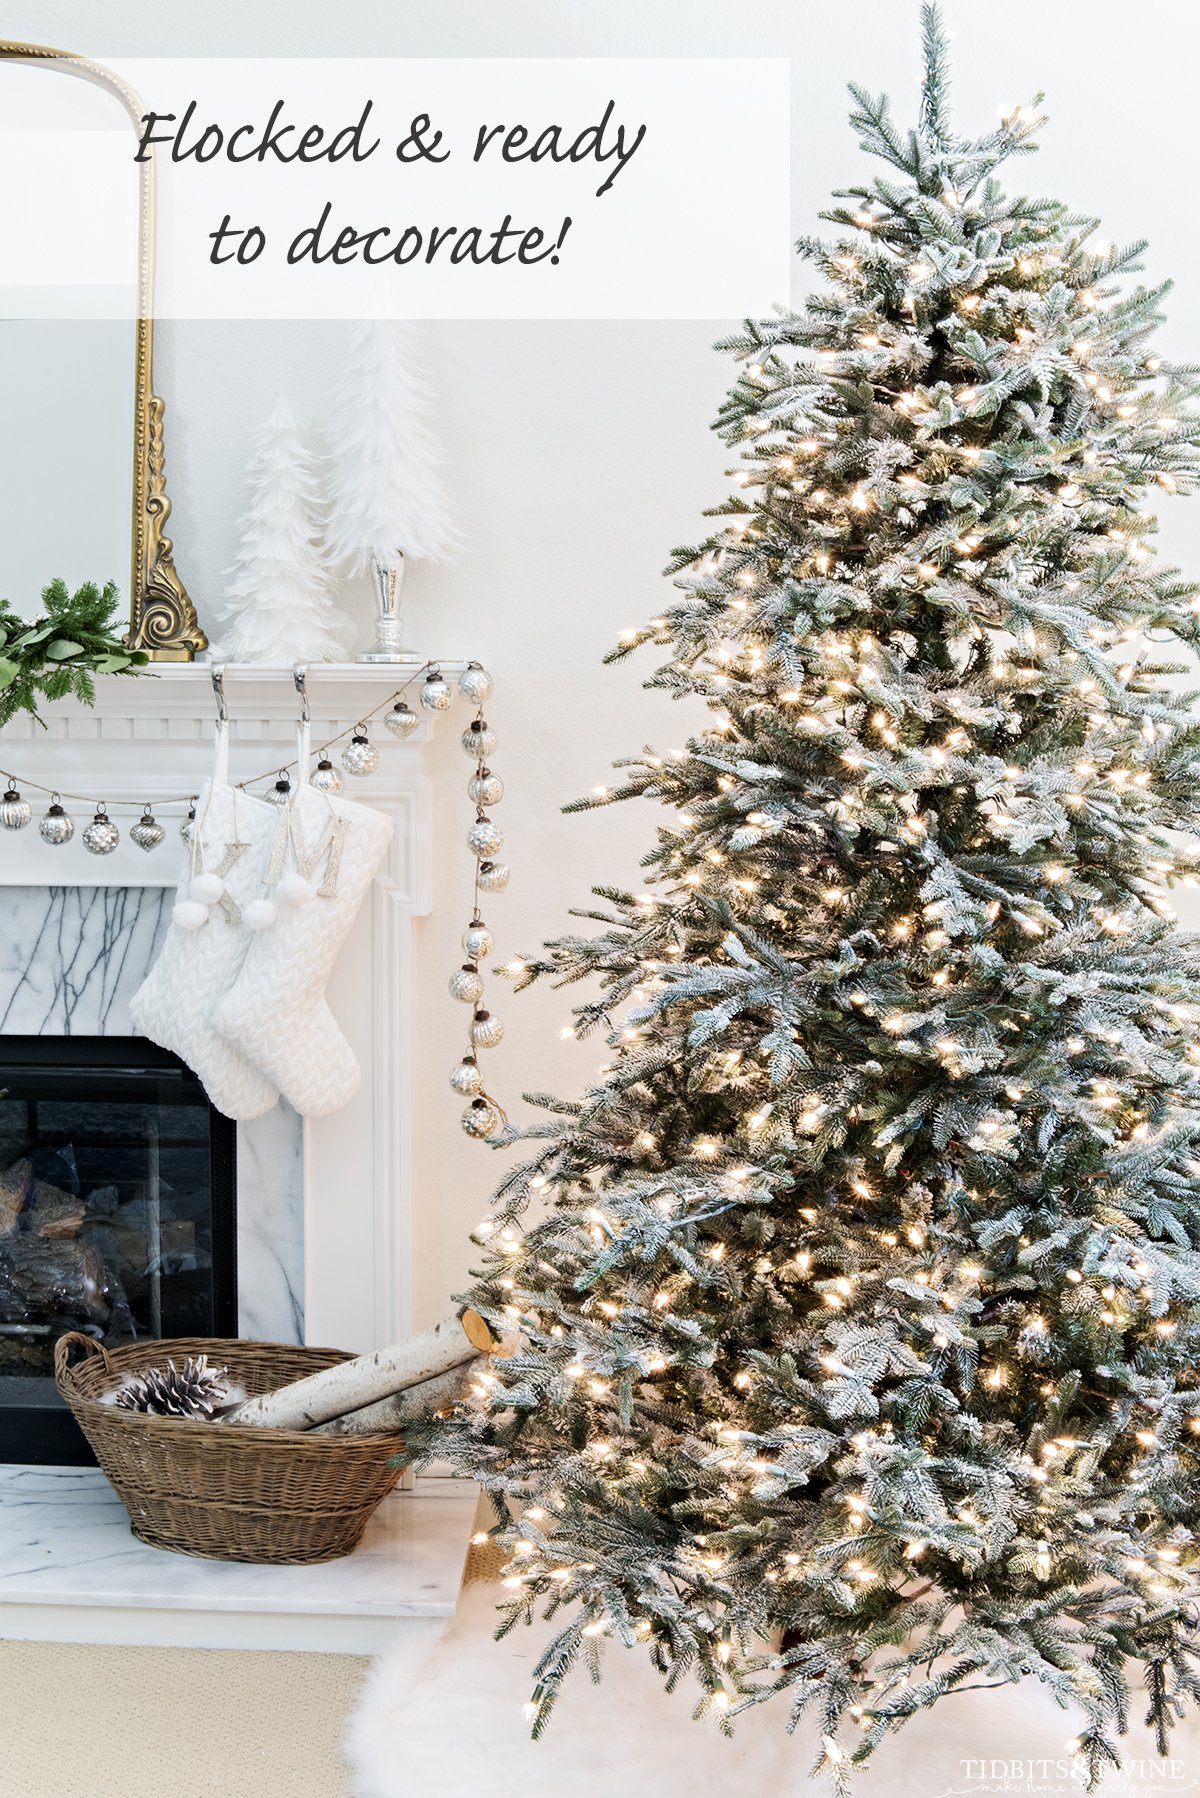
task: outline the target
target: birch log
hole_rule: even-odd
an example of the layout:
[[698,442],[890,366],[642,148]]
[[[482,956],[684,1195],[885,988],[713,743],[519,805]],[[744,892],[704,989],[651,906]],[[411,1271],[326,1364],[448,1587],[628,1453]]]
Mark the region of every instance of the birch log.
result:
[[[476,1358],[479,1352],[462,1319],[453,1316],[405,1342],[320,1371],[288,1385],[250,1399],[223,1415],[222,1423],[296,1430],[307,1430],[430,1379]],[[475,1313],[466,1313],[473,1322],[488,1328]]]
[[372,1404],[332,1419],[316,1427],[312,1434],[356,1436],[380,1432],[389,1433],[397,1431],[414,1418],[449,1407],[466,1396],[483,1357],[473,1355],[472,1360],[432,1378],[396,1392]]

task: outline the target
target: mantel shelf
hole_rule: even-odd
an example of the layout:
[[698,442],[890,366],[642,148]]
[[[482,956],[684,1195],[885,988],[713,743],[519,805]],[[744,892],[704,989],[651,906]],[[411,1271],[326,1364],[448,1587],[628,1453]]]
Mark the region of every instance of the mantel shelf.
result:
[[[312,686],[329,682],[366,687],[391,688],[412,680],[431,664],[456,677],[469,665],[470,657],[431,657],[406,663],[324,662],[303,664],[307,682]],[[291,690],[295,665],[225,662],[206,657],[190,663],[151,663],[143,673],[174,683],[201,685],[206,691],[210,689],[212,672],[219,667],[227,684],[275,684],[283,681]]]
[[[157,663],[136,674],[96,676],[94,707],[67,698],[43,705],[44,730],[28,715],[20,714],[0,730],[0,768],[7,747],[75,740],[161,737],[165,741],[208,736],[214,716],[213,672],[220,667],[234,741],[281,735],[298,714],[293,666],[199,661],[189,664]],[[316,663],[304,666],[315,743],[352,725],[365,714],[384,706],[391,695],[406,687],[414,704],[424,669],[433,664],[453,683],[468,665],[467,658],[431,659],[410,664]],[[413,740],[418,745],[427,736],[430,719],[422,716],[422,727]],[[466,721],[467,703],[456,699],[455,709]]]

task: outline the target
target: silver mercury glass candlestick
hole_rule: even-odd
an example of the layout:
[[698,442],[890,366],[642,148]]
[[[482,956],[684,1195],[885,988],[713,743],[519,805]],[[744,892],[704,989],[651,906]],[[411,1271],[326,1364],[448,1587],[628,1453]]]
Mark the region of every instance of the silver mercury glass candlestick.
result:
[[403,553],[397,550],[394,560],[388,563],[374,562],[374,571],[378,606],[374,647],[358,656],[358,660],[367,663],[420,664],[422,658],[404,646],[398,596],[404,579],[406,565]]

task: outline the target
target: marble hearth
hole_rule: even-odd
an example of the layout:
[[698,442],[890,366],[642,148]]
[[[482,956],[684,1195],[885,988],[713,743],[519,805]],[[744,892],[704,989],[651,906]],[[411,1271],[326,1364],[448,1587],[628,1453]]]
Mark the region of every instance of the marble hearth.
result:
[[436,1631],[455,1610],[476,1506],[474,1487],[448,1479],[421,1479],[412,1492],[396,1492],[377,1510],[355,1555],[312,1567],[267,1567],[197,1560],[147,1547],[131,1536],[125,1512],[97,1469],[0,1466],[0,1638],[363,1654],[378,1652],[398,1626]]

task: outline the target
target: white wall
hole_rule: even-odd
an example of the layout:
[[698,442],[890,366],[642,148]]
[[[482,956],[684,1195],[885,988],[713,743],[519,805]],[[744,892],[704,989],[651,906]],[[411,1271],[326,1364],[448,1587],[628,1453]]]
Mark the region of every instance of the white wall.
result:
[[[727,373],[707,347],[725,321],[713,324],[455,324],[430,327],[430,355],[457,502],[470,546],[452,570],[413,576],[409,609],[416,643],[431,653],[472,653],[494,669],[499,692],[488,713],[503,737],[496,764],[509,786],[501,812],[515,874],[508,894],[488,908],[504,957],[560,932],[593,883],[631,878],[652,837],[652,814],[628,808],[563,819],[557,806],[605,779],[610,760],[651,740],[670,748],[684,724],[665,699],[641,692],[637,663],[604,671],[599,659],[623,626],[652,615],[660,603],[659,571],[672,545],[696,537],[701,509],[724,496],[725,453],[708,431]],[[793,65],[795,231],[809,230],[830,189],[859,180],[865,167],[845,124],[845,81],[890,89],[902,116],[911,109],[918,66],[915,1],[865,0],[841,9],[805,0],[474,0],[210,1],[202,8],[137,0],[8,0],[5,34],[94,54],[365,55],[790,55]],[[954,99],[965,129],[987,128],[999,104],[1046,89],[1053,116],[1042,155],[1015,169],[1013,180],[1101,213],[1110,237],[1152,237],[1151,273],[1178,278],[1166,347],[1181,357],[1200,352],[1200,262],[1189,194],[1197,32],[1191,0],[1144,0],[1134,16],[1115,0],[1016,0],[988,9],[950,0],[948,21],[958,32]],[[251,433],[282,387],[304,422],[318,432],[344,334],[339,326],[180,324],[160,330],[157,378],[168,405],[168,456],[178,563],[202,610],[222,591]],[[462,843],[466,763],[449,731],[432,759],[446,829],[439,831],[437,912],[422,932],[417,1314],[432,1319],[469,1265],[465,1233],[483,1212],[497,1160],[462,1137],[445,1075],[460,1053],[461,1011],[445,997],[445,978],[457,962],[470,863]],[[594,1046],[561,1044],[564,997],[536,990],[520,999],[500,993],[510,1039],[491,1059],[497,1093],[515,1104],[528,1087],[572,1092],[601,1055]],[[1200,569],[1200,505],[1169,522],[1172,553]],[[731,222],[715,218],[713,241],[678,245],[681,258],[709,256]]]

